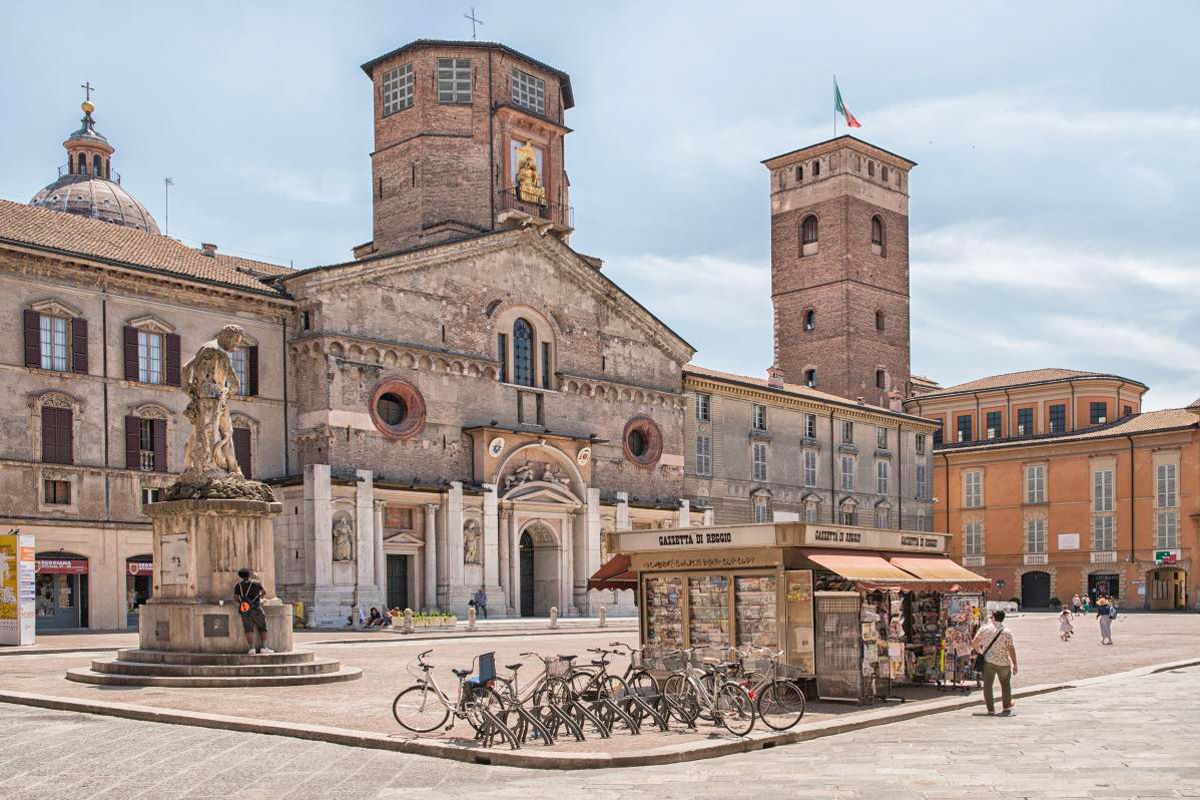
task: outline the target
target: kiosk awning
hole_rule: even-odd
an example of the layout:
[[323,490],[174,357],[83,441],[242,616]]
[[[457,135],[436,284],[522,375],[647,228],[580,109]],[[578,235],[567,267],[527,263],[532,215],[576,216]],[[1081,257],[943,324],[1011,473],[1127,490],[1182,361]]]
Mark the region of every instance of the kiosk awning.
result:
[[866,587],[893,586],[904,586],[914,582],[914,576],[895,566],[878,554],[806,553],[806,557],[813,562],[849,580],[854,581]]
[[926,582],[948,585],[956,584],[964,590],[983,591],[991,585],[989,579],[974,573],[948,558],[927,556],[895,556],[890,559],[891,564]]
[[635,589],[637,584],[637,577],[630,569],[631,563],[629,555],[617,554],[599,568],[595,574],[588,580],[588,589],[606,590],[619,589]]

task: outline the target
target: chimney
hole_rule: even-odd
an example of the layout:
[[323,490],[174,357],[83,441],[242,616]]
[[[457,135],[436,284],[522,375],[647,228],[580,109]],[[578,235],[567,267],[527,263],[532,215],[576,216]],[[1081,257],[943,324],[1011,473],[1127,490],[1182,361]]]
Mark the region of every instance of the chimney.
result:
[[217,251],[217,245],[212,243],[201,243],[200,250],[203,255],[211,257],[215,256]]
[[768,387],[775,389],[783,389],[785,384],[783,371],[777,366],[773,365],[767,369],[768,381]]

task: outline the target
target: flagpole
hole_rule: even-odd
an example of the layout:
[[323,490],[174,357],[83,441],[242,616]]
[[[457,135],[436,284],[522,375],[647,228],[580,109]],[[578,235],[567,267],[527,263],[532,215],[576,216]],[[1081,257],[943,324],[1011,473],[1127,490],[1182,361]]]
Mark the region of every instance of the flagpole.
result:
[[836,75],[833,76],[833,81],[835,89],[835,107],[833,117],[833,138],[837,137],[836,131],[837,127],[837,115],[836,100],[837,90]]

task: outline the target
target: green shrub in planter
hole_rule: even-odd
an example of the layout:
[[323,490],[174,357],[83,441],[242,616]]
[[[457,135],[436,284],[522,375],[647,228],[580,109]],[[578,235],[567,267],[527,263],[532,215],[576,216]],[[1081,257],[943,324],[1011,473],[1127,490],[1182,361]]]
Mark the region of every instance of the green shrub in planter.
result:
[[1052,597],[1049,601],[1049,606],[1055,609],[1060,609],[1062,605],[1062,601],[1056,597]]

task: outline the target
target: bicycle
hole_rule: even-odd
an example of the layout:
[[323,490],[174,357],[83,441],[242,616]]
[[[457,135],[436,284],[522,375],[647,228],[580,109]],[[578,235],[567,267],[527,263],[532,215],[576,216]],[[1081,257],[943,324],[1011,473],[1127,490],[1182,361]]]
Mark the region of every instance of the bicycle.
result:
[[[452,669],[459,683],[458,700],[453,700],[440,688],[432,671],[434,667],[424,660],[433,650],[427,650],[418,655],[415,664],[409,665],[408,670],[418,682],[400,691],[392,703],[393,716],[401,726],[415,733],[428,733],[445,726],[447,731],[453,727],[453,719],[465,719],[481,738],[488,739],[498,734],[515,746],[515,740],[498,715],[504,712],[504,703],[490,685],[495,676],[493,653],[485,653],[473,659],[470,669]],[[469,678],[478,663],[479,675],[474,679]]]
[[803,690],[799,683],[784,674],[789,670],[789,666],[780,662],[785,652],[759,648],[757,652],[750,650],[743,654],[741,683],[754,701],[758,717],[772,730],[783,731],[790,729],[800,721],[806,711],[806,702]]
[[677,651],[684,656],[685,666],[669,676],[664,684],[664,695],[673,714],[690,727],[695,727],[695,720],[705,711],[715,723],[721,725],[734,735],[745,736],[752,731],[756,716],[754,703],[746,689],[728,674],[739,667],[739,661],[724,661],[713,664],[705,663],[697,668],[690,667],[696,647]]
[[629,661],[621,678],[625,682],[628,693],[626,709],[639,725],[649,716],[653,718],[656,724],[663,730],[667,730],[665,701],[659,689],[658,683],[644,665],[643,651],[623,642],[613,642],[608,646],[619,649],[609,652],[627,655]]
[[564,709],[569,703],[571,695],[570,685],[565,677],[569,669],[568,663],[556,657],[545,657],[535,653],[521,653],[521,657],[535,657],[543,662],[543,672],[523,689],[519,686],[518,671],[524,663],[504,665],[511,672],[512,678],[497,677],[494,686],[505,702],[504,723],[520,741],[525,742],[530,735],[541,738],[546,745],[553,744],[562,728],[577,741],[584,741],[582,730]]

